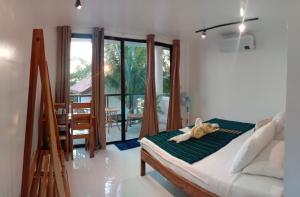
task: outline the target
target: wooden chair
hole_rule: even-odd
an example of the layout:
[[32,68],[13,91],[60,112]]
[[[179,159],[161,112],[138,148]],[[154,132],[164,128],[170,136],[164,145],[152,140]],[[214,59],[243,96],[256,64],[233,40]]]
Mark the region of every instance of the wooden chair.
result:
[[71,115],[72,119],[71,124],[70,142],[70,146],[72,154],[72,160],[73,158],[73,144],[74,139],[85,139],[86,149],[88,144],[89,144],[90,154],[91,159],[94,155],[94,145],[93,124],[93,120],[91,112],[92,103],[72,103],[71,106]]
[[105,107],[105,112],[106,120],[105,120],[107,125],[108,133],[109,133],[111,127],[112,129],[113,125],[114,122],[120,131],[120,127],[118,123],[118,113],[119,109],[117,108],[111,108],[107,107],[106,109]]
[[131,127],[132,125],[132,121],[138,120],[142,120],[143,118],[143,109],[140,108],[142,107],[137,106],[134,108],[130,108],[128,115],[127,113],[127,118],[125,131],[127,132],[128,128],[128,126]]
[[68,104],[64,103],[56,103],[54,104],[55,114],[57,119],[57,123],[59,135],[59,140],[64,142],[66,154],[66,159],[68,162],[69,156],[69,143],[70,145],[69,138],[70,140],[69,133],[69,127]]
[[143,118],[143,114],[128,114],[127,116],[126,127],[125,131],[129,130],[128,129],[128,125],[130,128],[132,125],[132,121],[138,120],[142,120]]

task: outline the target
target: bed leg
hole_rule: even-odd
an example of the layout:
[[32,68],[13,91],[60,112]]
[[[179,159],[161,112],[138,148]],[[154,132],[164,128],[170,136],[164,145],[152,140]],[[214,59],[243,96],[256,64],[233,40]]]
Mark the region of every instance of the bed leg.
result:
[[145,160],[144,162],[141,158],[141,163],[140,174],[141,176],[145,176],[145,166],[146,168],[145,164]]

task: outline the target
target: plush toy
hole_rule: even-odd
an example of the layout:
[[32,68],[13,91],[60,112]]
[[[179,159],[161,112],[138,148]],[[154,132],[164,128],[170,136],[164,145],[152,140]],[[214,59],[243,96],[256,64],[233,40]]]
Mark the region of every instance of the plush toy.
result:
[[181,134],[177,136],[175,136],[169,139],[169,141],[174,141],[178,143],[189,140],[191,138],[196,138],[198,139],[206,135],[207,134],[217,131],[219,129],[219,125],[218,124],[204,123],[203,122],[201,119],[202,118],[197,118],[195,122],[195,126],[190,130],[183,134]]

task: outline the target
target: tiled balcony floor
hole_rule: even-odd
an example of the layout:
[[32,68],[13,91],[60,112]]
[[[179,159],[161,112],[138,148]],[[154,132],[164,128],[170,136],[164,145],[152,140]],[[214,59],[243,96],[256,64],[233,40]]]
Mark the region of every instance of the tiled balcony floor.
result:
[[[112,128],[109,128],[109,132],[107,126],[106,128],[106,140],[107,142],[120,141],[121,139],[121,123],[119,123],[119,127],[114,123]],[[140,134],[141,124],[142,123],[137,122],[128,127],[128,129],[126,132],[126,140],[131,139],[138,138]],[[166,125],[164,124],[159,124],[160,131],[164,131]]]

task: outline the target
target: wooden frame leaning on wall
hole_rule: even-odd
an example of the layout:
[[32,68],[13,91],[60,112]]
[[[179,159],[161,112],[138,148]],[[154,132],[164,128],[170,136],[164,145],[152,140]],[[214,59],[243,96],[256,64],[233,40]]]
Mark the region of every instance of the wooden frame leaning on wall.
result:
[[[54,112],[54,106],[52,98],[48,68],[45,55],[43,29],[34,29],[33,32],[30,71],[28,100],[24,150],[21,195],[23,197],[41,196],[58,197],[70,197],[70,191],[66,171],[65,169],[63,152],[59,140],[57,124],[56,118]],[[38,137],[37,148],[34,152],[34,157],[31,159],[33,139],[33,132],[35,119],[34,117],[36,98],[38,73],[40,74],[41,86],[41,93],[40,112],[38,122]]]

